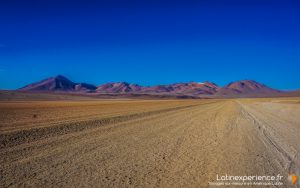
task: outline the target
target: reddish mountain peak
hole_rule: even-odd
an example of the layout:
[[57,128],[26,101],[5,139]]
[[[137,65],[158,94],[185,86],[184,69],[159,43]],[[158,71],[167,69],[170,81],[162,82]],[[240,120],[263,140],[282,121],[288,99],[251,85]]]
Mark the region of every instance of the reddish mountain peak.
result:
[[206,81],[204,82],[198,82],[193,81],[189,82],[183,82],[172,84],[169,85],[183,85],[187,86],[188,85],[197,86],[201,86],[205,85],[210,86],[217,87],[217,85],[211,82]]
[[43,80],[39,82],[34,83],[27,85],[24,87],[19,89],[19,90],[28,91],[68,91],[73,90],[76,84],[65,77],[61,75],[59,75],[57,76],[48,78]]
[[259,96],[268,94],[269,95],[276,94],[280,93],[280,91],[270,88],[265,85],[252,80],[239,80],[241,81],[232,82],[227,85],[219,90],[218,93],[220,95],[238,95],[236,94],[248,95],[250,94],[254,96]]
[[102,93],[118,93],[133,92],[140,91],[142,87],[136,84],[131,84],[127,82],[111,82],[113,83],[109,83],[103,84],[97,87],[97,92]]
[[206,81],[202,84],[215,88],[219,88],[218,87],[215,83]]
[[266,88],[268,87],[264,85],[252,80],[239,80],[241,81],[232,82],[225,86],[225,88],[240,89],[253,89]]
[[204,84],[205,83],[199,82],[192,82],[194,81],[186,83],[186,85],[195,86],[200,86]]
[[178,83],[167,85],[160,85],[148,87],[147,88],[143,90],[147,92],[164,93],[166,92],[171,93],[184,94],[193,95],[206,94],[210,95],[215,93],[217,88],[217,86],[213,84],[208,82],[204,83],[200,82],[186,82],[188,83],[181,82],[183,83]]

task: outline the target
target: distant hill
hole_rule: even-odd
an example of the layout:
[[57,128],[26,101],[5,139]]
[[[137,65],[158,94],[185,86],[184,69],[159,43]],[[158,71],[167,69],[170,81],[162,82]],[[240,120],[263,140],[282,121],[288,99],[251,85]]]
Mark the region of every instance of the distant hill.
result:
[[116,82],[114,83],[108,83],[101,85],[96,88],[96,91],[99,93],[123,93],[136,92],[141,91],[143,87],[136,84],[130,84],[126,82]]
[[24,91],[48,91],[53,92],[57,91],[64,92],[85,91],[91,91],[96,89],[96,86],[92,85],[93,84],[79,83],[75,83],[71,81],[67,78],[61,75],[59,75],[57,76],[45,79],[41,81],[30,84],[23,87],[17,90]]
[[283,92],[269,87],[268,87],[265,85],[252,80],[242,80],[240,81],[232,82],[225,86],[221,88],[217,91],[216,95],[223,96],[263,96],[274,95],[278,95],[282,93]]
[[61,75],[59,75],[54,77],[48,78],[38,82],[27,85],[19,89],[19,91],[34,92],[45,92],[74,93],[100,95],[106,95],[115,96],[119,95],[136,96],[149,96],[153,95],[162,97],[169,96],[184,98],[211,98],[234,97],[257,97],[280,96],[289,96],[292,92],[292,95],[298,95],[299,91],[291,92],[285,92],[271,88],[265,85],[252,80],[244,80],[232,82],[222,88],[211,82],[196,82],[178,83],[162,85],[149,86],[145,86],[124,82],[120,82],[106,83],[99,86],[95,86],[91,84],[83,83],[76,83]]
[[143,88],[143,90],[142,91],[146,93],[167,93],[192,95],[195,96],[204,94],[206,95],[210,95],[214,94],[218,90],[218,86],[213,83],[207,82],[201,83],[193,82],[190,82],[186,83],[179,83],[167,85],[162,85],[154,86]]

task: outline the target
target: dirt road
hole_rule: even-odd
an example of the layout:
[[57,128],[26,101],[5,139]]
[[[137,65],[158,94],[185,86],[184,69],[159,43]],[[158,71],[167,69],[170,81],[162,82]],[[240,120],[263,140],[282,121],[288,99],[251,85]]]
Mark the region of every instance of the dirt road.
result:
[[[59,135],[60,127],[54,129],[42,127],[33,128],[22,131],[18,123],[18,129],[1,132],[1,142],[0,162],[1,182],[0,187],[16,187],[23,186],[46,187],[203,187],[210,187],[208,182],[216,182],[217,176],[228,175],[282,175],[282,187],[291,187],[287,179],[288,171],[300,175],[300,107],[299,100],[253,99],[233,100],[190,101],[162,107],[157,110],[150,108],[146,110],[131,111],[123,116],[117,115],[113,121],[102,121],[95,119],[98,115],[93,113],[93,119],[84,120],[83,116],[77,124],[68,124],[69,128]],[[16,135],[25,139],[16,139]],[[74,130],[72,126],[78,126]]]

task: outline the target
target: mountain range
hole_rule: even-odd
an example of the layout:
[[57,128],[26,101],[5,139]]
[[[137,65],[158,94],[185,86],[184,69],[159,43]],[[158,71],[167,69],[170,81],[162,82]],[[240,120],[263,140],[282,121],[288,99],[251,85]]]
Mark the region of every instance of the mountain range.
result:
[[145,86],[124,82],[117,82],[107,83],[97,86],[86,83],[76,83],[61,75],[59,75],[54,77],[48,78],[41,81],[30,84],[18,89],[18,91],[34,92],[61,93],[73,93],[95,95],[107,94],[114,95],[125,95],[123,94],[139,95],[180,96],[201,98],[202,97],[208,98],[237,97],[254,97],[277,96],[282,95],[286,92],[271,88],[265,85],[252,80],[243,80],[232,82],[222,87],[218,86],[211,82],[197,82],[177,83],[165,85]]

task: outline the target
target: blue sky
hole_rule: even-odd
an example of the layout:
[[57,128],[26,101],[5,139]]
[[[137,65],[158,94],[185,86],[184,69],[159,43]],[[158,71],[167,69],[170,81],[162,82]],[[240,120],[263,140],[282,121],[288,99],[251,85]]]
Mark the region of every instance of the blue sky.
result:
[[0,1],[0,89],[14,89],[35,81],[59,74],[65,75],[75,82],[86,82],[98,85],[105,82],[124,81],[145,85],[165,84],[177,82],[199,81],[212,81],[221,86],[231,81],[246,79],[252,79],[278,89],[300,89],[300,5],[297,1],[255,0],[234,1],[230,0],[185,1],[147,0],[140,1],[124,0],[101,1],[57,0],[18,0]]

